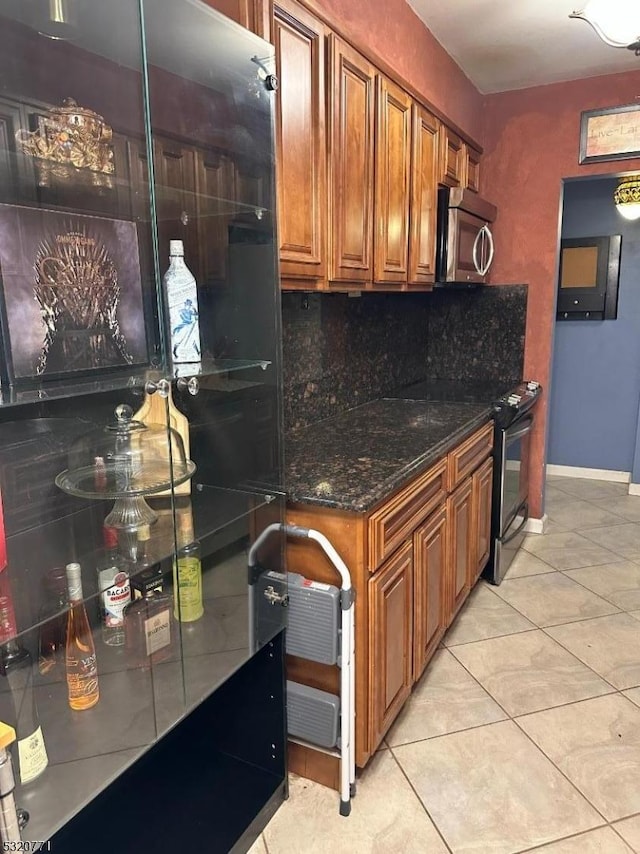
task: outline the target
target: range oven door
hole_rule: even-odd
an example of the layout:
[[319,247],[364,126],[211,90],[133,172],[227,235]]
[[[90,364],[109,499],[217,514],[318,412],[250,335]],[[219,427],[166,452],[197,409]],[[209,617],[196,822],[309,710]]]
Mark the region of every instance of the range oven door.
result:
[[513,521],[527,503],[529,490],[529,483],[528,479],[531,435],[534,420],[532,415],[526,415],[502,431],[500,500],[501,514],[499,535],[504,538]]

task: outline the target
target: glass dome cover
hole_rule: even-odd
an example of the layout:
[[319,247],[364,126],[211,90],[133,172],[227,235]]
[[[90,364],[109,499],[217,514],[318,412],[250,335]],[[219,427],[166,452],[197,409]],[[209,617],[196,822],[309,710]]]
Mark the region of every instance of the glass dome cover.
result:
[[65,492],[79,497],[101,499],[114,499],[150,495],[161,492],[183,483],[193,476],[196,466],[186,456],[182,438],[176,430],[164,425],[145,424],[133,419],[133,409],[125,403],[115,409],[115,420],[103,427],[92,430],[75,441],[69,454],[69,468],[59,474],[55,480],[57,486]]

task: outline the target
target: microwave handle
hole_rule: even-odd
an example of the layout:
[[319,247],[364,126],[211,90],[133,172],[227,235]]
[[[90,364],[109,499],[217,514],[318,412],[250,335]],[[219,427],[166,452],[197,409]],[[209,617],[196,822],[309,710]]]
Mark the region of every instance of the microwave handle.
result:
[[[491,231],[486,223],[479,233],[485,233],[489,246],[489,255],[483,267],[479,271],[482,276],[485,276],[488,272],[493,262],[495,249],[493,236]],[[475,243],[474,245],[474,263],[475,261]]]
[[480,275],[483,275],[482,271],[478,257],[478,248],[480,241],[483,237],[485,225],[478,232],[474,241],[472,252],[472,258],[476,272]]

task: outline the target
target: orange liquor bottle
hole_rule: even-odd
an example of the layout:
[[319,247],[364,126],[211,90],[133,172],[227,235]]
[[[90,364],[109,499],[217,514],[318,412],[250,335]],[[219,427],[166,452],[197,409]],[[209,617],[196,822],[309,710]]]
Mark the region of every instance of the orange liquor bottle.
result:
[[99,701],[99,686],[95,646],[83,599],[80,563],[69,563],[66,568],[69,602],[66,641],[66,670],[69,704],[73,710],[84,710],[92,707]]

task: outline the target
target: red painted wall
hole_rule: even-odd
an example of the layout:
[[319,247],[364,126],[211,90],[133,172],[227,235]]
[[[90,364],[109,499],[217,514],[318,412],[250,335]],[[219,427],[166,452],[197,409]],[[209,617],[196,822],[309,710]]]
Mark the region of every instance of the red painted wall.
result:
[[308,5],[319,13],[354,44],[383,58],[394,70],[478,143],[482,144],[482,115],[483,99],[479,92],[413,11],[405,0],[304,0]]
[[[559,217],[563,178],[640,170],[640,160],[613,161],[584,166],[578,164],[581,111],[631,103],[640,97],[640,71],[611,75],[497,94],[486,98],[484,116],[484,155],[482,169],[482,193],[498,206],[499,215],[495,225],[496,257],[491,280],[496,283],[529,283],[529,292],[525,354],[525,375],[538,380],[549,388],[553,339]],[[541,516],[544,462],[547,394],[545,395],[533,443],[531,476],[532,490],[531,513],[536,517]]]

